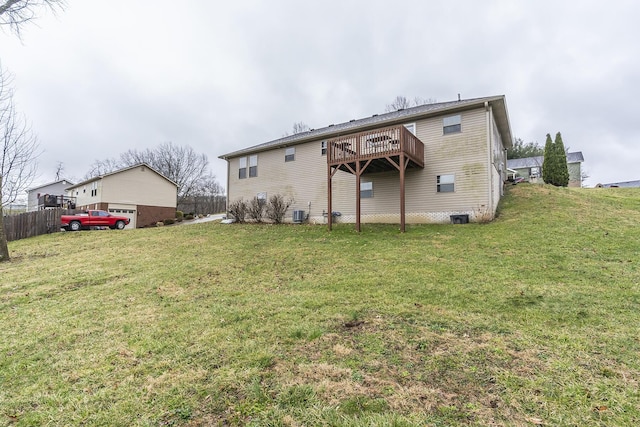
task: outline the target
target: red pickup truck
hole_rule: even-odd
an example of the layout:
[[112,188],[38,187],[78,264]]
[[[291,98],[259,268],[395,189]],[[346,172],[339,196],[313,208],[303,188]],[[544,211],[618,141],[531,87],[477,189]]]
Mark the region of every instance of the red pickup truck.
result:
[[82,229],[88,229],[91,227],[108,227],[112,229],[117,229],[122,230],[130,221],[129,217],[115,216],[103,210],[88,210],[86,212],[74,215],[61,215],[61,228],[72,231],[78,231]]

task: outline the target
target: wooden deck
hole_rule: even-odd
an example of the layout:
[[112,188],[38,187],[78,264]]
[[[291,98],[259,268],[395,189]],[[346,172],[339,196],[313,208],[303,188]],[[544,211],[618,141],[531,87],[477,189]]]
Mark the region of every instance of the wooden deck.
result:
[[[356,178],[356,231],[360,231],[361,206],[360,185],[362,175],[367,174],[395,170],[399,171],[401,231],[405,232],[405,173],[407,168],[424,168],[424,144],[402,125],[389,127],[340,136],[327,141],[328,212],[332,212],[332,178],[339,170],[354,174]],[[328,229],[332,229],[332,215],[328,215]]]
[[408,161],[407,167],[424,167],[424,145],[417,137],[407,130],[403,125],[368,131],[342,136],[327,141],[328,152],[327,159],[329,166],[355,174],[358,161],[365,162],[362,173],[373,173],[399,169],[401,153]]

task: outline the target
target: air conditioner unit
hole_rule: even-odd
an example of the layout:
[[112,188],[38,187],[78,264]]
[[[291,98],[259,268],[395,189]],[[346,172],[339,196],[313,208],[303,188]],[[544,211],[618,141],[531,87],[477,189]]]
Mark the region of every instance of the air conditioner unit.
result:
[[303,210],[294,210],[293,213],[293,223],[301,223],[305,221],[305,211]]

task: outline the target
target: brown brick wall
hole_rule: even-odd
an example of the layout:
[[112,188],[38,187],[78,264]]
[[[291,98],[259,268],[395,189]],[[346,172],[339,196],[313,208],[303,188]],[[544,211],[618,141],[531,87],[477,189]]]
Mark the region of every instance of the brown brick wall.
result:
[[137,220],[136,224],[137,228],[140,228],[156,224],[156,223],[165,219],[175,218],[176,214],[176,208],[152,206],[138,205],[137,208]]
[[97,210],[101,210],[108,211],[108,203],[92,203],[92,204],[80,206],[77,206],[76,209],[78,211]]

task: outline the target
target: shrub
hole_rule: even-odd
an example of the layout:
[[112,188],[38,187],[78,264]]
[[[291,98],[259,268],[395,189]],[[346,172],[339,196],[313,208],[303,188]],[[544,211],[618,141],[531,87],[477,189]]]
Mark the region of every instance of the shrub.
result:
[[275,194],[270,197],[268,202],[266,206],[266,216],[272,221],[277,224],[279,224],[283,222],[286,212],[293,202],[291,199],[285,200],[283,196],[279,194]]
[[265,210],[265,204],[266,204],[264,199],[260,199],[257,197],[255,197],[249,201],[247,208],[247,213],[249,218],[259,223],[263,222],[263,218]]
[[236,222],[240,223],[244,223],[246,218],[247,210],[247,204],[242,198],[233,202],[229,206],[228,211],[230,215],[234,218]]
[[178,210],[176,212],[176,219],[180,220],[181,219],[184,217],[184,213],[182,211]]
[[194,219],[194,215],[192,214],[188,214],[184,217],[186,221],[187,220],[192,220]]
[[170,225],[175,223],[175,220],[171,218],[168,218],[162,221],[164,225]]

